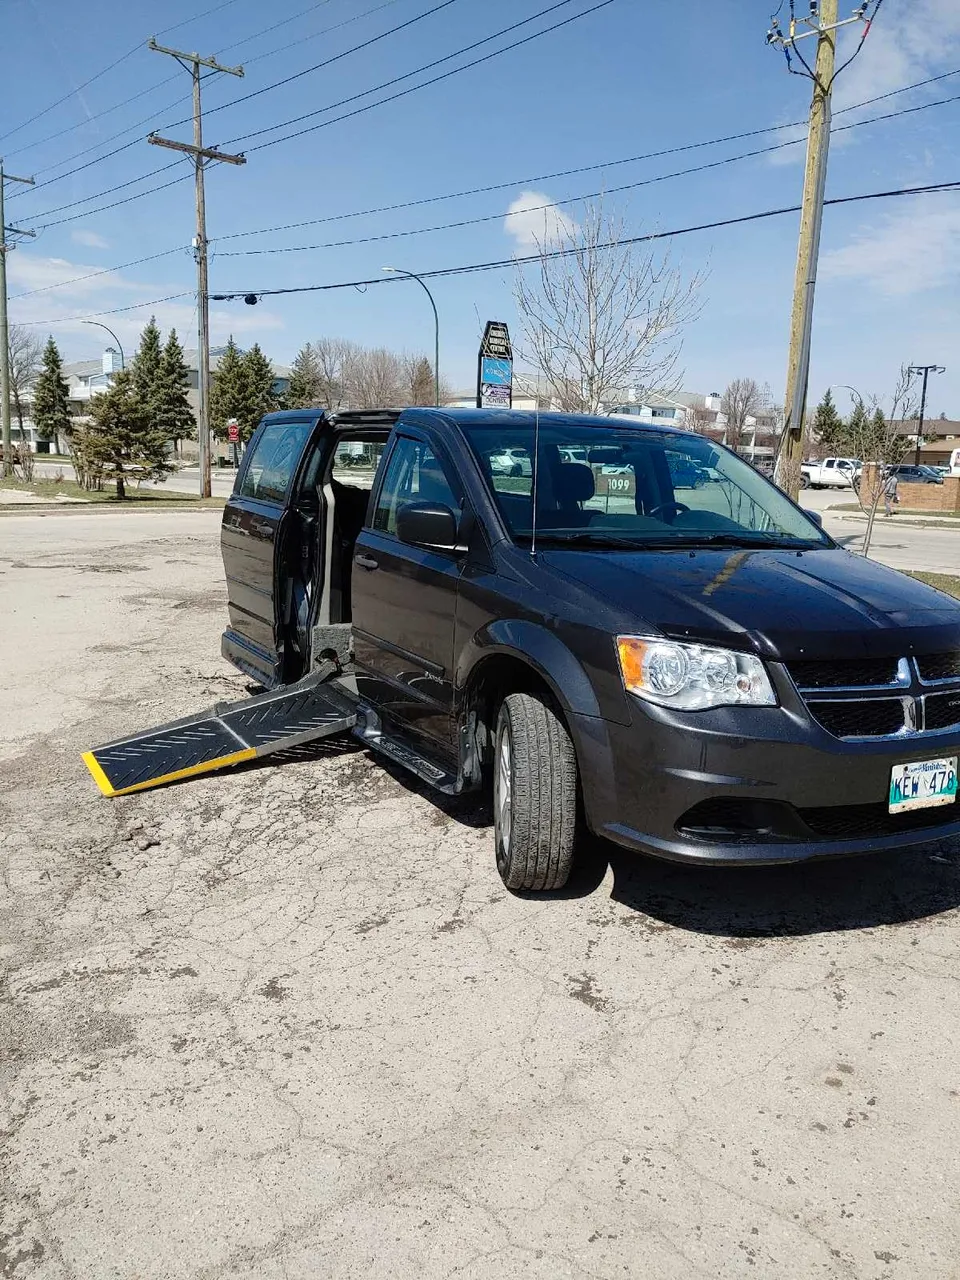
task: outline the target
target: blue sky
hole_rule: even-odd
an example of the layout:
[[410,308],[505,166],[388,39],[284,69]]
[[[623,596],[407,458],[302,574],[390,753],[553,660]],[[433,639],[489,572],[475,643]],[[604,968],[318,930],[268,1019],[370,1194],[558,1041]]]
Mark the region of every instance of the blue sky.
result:
[[[205,144],[248,153],[245,167],[216,165],[206,179],[212,292],[277,288],[379,276],[386,263],[418,272],[528,252],[531,217],[504,218],[510,208],[558,201],[561,216],[577,221],[584,196],[791,139],[789,130],[667,157],[617,164],[606,162],[806,118],[810,87],[764,44],[771,0],[618,0],[503,55],[391,103],[276,145],[253,147],[350,110],[349,106],[258,137],[248,135],[361,93],[543,10],[552,0],[459,0],[356,53],[244,102],[235,101],[433,9],[442,0],[281,0],[269,7],[251,0],[170,0],[162,7],[139,0],[6,0],[0,151],[10,172],[37,175],[36,191],[8,187],[7,221],[26,228],[56,222],[10,255],[11,321],[48,323],[67,360],[97,355],[107,335],[74,319],[193,290],[193,190],[186,160],[144,141],[149,130],[189,141],[189,77],[172,60],[147,50],[146,38],[246,67],[243,80],[221,75],[204,84]],[[901,362],[940,362],[949,370],[931,384],[929,410],[960,417],[960,192],[841,206],[826,211],[810,390],[816,399],[827,383],[851,383],[864,394],[890,394]],[[682,362],[688,390],[718,391],[734,376],[752,376],[782,396],[798,219],[791,216],[675,239],[671,252],[686,272],[706,272],[701,314],[686,332]],[[433,317],[416,283],[397,281],[374,287],[212,305],[212,338],[260,343],[272,358],[287,362],[303,342],[328,334],[408,350],[430,350]],[[636,234],[700,223],[799,202],[803,144],[604,198]],[[837,134],[831,156],[828,197],[960,178],[959,101]],[[960,66],[960,4],[955,0],[886,0],[862,53],[837,83],[835,110]],[[442,373],[457,388],[473,383],[478,332],[490,317],[515,324],[511,270],[437,280],[432,286],[442,320]],[[838,125],[960,94],[959,75],[836,119]],[[385,236],[482,216],[479,225],[309,251],[227,257],[231,253]],[[195,345],[195,303],[188,296],[154,307],[159,324],[176,325],[186,345]],[[588,9],[598,0],[571,0],[553,13],[475,51],[475,57]],[[151,308],[101,316],[130,350]],[[501,190],[357,217],[345,214],[496,184]],[[169,250],[166,256],[60,287],[62,282]],[[99,208],[184,175],[185,180],[107,211]],[[334,220],[275,234],[237,234],[323,218]],[[101,193],[168,164],[170,171],[101,197]],[[602,163],[602,170],[546,180],[539,175]]]

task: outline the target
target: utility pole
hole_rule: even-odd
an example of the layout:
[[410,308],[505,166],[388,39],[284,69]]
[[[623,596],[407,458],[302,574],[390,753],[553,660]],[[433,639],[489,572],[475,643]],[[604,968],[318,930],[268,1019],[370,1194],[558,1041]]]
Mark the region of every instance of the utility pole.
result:
[[936,365],[927,365],[923,366],[910,366],[907,371],[909,375],[923,375],[919,421],[916,440],[915,465],[921,465],[921,452],[926,404],[928,378],[930,373],[940,373],[945,372],[945,367]]
[[147,142],[182,152],[193,157],[195,166],[196,231],[194,246],[198,275],[198,387],[199,409],[198,436],[200,460],[200,497],[211,497],[211,444],[209,410],[210,381],[208,267],[205,208],[204,169],[206,162],[221,161],[236,165],[246,164],[245,156],[223,154],[215,148],[204,149],[202,139],[201,93],[201,66],[215,73],[224,73],[243,77],[243,67],[224,67],[213,58],[203,58],[195,53],[186,53],[161,46],[152,37],[147,45],[151,50],[173,57],[191,74],[193,89],[194,137],[193,146],[159,137],[152,132],[148,137]]
[[[813,315],[830,140],[832,91],[834,86],[837,32],[851,23],[864,23],[861,47],[869,31],[871,19],[867,18],[869,3],[860,4],[849,19],[838,20],[838,0],[810,0],[808,17],[796,20],[791,0],[789,29],[785,35],[775,18],[766,42],[783,49],[789,71],[805,75],[813,81],[791,325],[785,397],[785,421],[777,470],[780,484],[795,500],[798,496],[804,440],[804,420],[809,376]],[[816,37],[816,59],[813,67],[808,66],[798,42]],[[791,49],[804,68],[803,72],[796,71],[792,64]]]
[[6,256],[16,245],[7,242],[7,233],[34,237],[34,232],[6,226],[4,210],[4,188],[7,181],[34,185],[34,179],[19,177],[5,173],[0,159],[0,420],[2,424],[3,475],[8,477],[14,474],[12,448],[10,406],[10,364],[9,333],[7,307],[7,289]]

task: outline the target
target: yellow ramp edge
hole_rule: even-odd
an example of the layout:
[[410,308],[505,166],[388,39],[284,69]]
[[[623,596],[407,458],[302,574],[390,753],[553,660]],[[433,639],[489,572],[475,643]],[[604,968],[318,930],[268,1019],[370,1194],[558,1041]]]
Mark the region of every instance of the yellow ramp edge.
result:
[[119,790],[115,790],[98,761],[93,751],[83,753],[82,758],[103,795],[111,798],[158,787],[171,782],[238,764],[256,758],[257,753],[255,748],[249,748],[160,776]]

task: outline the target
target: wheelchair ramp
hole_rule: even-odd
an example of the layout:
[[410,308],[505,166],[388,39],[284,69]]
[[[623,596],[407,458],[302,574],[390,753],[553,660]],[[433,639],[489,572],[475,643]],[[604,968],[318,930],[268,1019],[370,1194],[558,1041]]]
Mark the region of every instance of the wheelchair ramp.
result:
[[353,699],[329,682],[337,669],[330,663],[296,684],[237,703],[221,703],[199,714],[87,751],[82,758],[104,795],[110,797],[128,794],[230,766],[350,730],[357,723]]

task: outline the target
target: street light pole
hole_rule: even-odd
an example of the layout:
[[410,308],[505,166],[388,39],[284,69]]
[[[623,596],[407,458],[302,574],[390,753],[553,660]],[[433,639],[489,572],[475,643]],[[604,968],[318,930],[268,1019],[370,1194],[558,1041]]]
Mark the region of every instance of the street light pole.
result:
[[928,378],[930,373],[943,373],[946,367],[934,365],[910,366],[907,371],[909,375],[922,375],[922,387],[920,413],[916,440],[915,465],[919,466],[921,461],[921,451],[926,403]]
[[125,361],[122,346],[119,340],[113,331],[106,325],[96,321],[88,320],[84,320],[82,323],[102,328],[110,334],[117,346],[120,355],[121,363],[121,370],[125,369]]
[[439,318],[435,302],[431,292],[421,277],[415,273],[391,266],[386,266],[382,269],[387,273],[398,274],[406,277],[415,279],[425,291],[430,301],[434,316],[435,324],[435,353],[434,372],[435,394],[435,406],[440,407],[439,337]]

